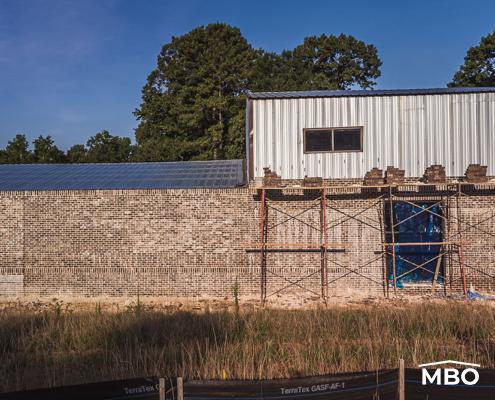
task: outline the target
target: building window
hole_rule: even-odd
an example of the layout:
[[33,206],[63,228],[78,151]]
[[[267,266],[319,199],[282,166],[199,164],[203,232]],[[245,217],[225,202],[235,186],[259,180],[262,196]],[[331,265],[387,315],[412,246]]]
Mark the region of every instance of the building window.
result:
[[362,139],[363,127],[341,127],[339,128],[307,128],[303,130],[304,136],[304,152],[307,153],[330,152],[353,152],[362,151]]

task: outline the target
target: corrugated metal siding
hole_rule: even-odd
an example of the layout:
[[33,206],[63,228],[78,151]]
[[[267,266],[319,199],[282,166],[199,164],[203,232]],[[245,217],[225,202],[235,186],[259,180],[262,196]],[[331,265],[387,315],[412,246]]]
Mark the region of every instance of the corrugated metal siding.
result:
[[[488,173],[495,176],[495,93],[360,97],[271,99],[253,99],[254,123],[254,177],[263,177],[263,167],[269,167],[285,179],[300,179],[306,176],[321,176],[327,178],[362,178],[367,171],[374,167],[385,169],[389,164],[404,169],[408,177],[419,177],[423,175],[425,168],[433,164],[444,164],[448,176],[462,176],[470,163],[488,164]],[[343,127],[363,125],[363,152],[303,154],[303,128]]]

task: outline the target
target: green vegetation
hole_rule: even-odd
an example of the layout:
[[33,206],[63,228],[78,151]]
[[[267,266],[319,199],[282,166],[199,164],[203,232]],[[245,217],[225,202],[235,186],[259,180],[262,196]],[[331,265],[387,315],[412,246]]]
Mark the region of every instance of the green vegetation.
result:
[[448,86],[453,87],[459,86],[472,87],[495,86],[495,31],[481,38],[479,45],[471,47],[468,51],[460,68],[455,74],[452,81]]
[[0,391],[152,375],[181,375],[187,378],[273,378],[397,367],[398,357],[404,357],[409,368],[423,362],[452,359],[481,363],[483,367],[495,367],[495,309],[489,306],[457,303],[407,305],[401,304],[343,307],[306,311],[240,309],[196,312],[177,311],[165,308],[152,308],[143,304],[110,311],[98,303],[78,312],[72,307],[59,302],[49,306],[38,304],[27,306],[12,304],[0,312]]
[[105,130],[91,137],[85,145],[74,145],[65,153],[56,146],[50,135],[44,137],[40,135],[38,138],[33,141],[33,151],[30,147],[25,135],[19,134],[9,142],[4,150],[0,150],[0,164],[46,163],[86,163],[109,162],[123,162],[130,161],[133,148],[129,138],[110,135],[112,134]]

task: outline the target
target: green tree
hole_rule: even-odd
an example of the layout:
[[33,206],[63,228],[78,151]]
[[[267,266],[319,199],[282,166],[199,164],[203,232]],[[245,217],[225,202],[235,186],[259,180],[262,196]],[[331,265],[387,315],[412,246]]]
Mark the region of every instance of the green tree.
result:
[[294,85],[293,78],[293,74],[289,60],[291,53],[290,51],[285,51],[281,54],[274,53],[261,50],[257,50],[257,56],[250,72],[250,76],[249,89],[252,91],[277,91],[298,90]]
[[472,87],[495,86],[495,31],[482,38],[478,46],[474,46],[469,49],[464,59],[464,63],[460,67],[459,71],[455,73],[452,81],[447,85],[450,87],[456,87],[461,86]]
[[297,90],[341,90],[350,89],[355,86],[365,89],[373,87],[376,79],[380,76],[380,67],[382,63],[378,56],[377,50],[375,46],[356,39],[352,36],[345,35],[333,36],[323,35],[319,36],[313,36],[305,38],[303,43],[290,52],[286,52],[282,55],[290,65],[292,86]]
[[87,152],[85,158],[87,162],[97,163],[104,162],[126,162],[130,160],[132,149],[130,138],[124,137],[114,136],[104,129],[103,131],[90,138],[87,142]]
[[199,27],[182,36],[172,38],[171,42],[164,45],[158,57],[157,66],[151,73],[142,91],[142,103],[135,113],[139,123],[136,133],[137,145],[135,159],[144,161],[234,158],[242,158],[244,149],[244,117],[245,93],[248,89],[255,91],[271,91],[333,89],[348,89],[352,87],[371,88],[380,74],[381,63],[375,47],[347,35],[310,37],[305,39],[302,45],[279,54],[253,49],[237,28],[220,23]]
[[8,142],[6,147],[0,155],[0,163],[8,163],[12,164],[19,163],[33,163],[33,155],[29,149],[29,143],[26,138],[25,134],[17,134],[14,139]]
[[65,162],[65,156],[64,152],[55,145],[53,140],[50,135],[44,137],[40,135],[38,138],[33,141],[34,149],[33,154],[34,162],[39,163],[58,163]]
[[301,45],[292,50],[286,50],[279,54],[259,51],[257,60],[254,64],[253,77],[250,88],[255,91],[339,90],[344,90],[358,87],[365,89],[373,87],[377,78],[381,75],[380,68],[382,63],[378,56],[376,47],[359,40],[351,36],[341,34],[340,36],[326,35],[306,37]]
[[160,161],[185,160],[193,158],[197,153],[197,147],[193,141],[185,141],[172,138],[165,135],[154,137],[152,137],[145,140],[139,145],[135,147],[132,156],[132,161],[140,162],[151,161]]
[[67,152],[66,158],[68,163],[83,163],[88,161],[86,159],[87,155],[87,150],[85,146],[81,144],[76,144],[69,148]]
[[[147,83],[143,89],[143,100],[140,107],[135,113],[140,123],[136,131],[136,140],[140,147],[149,139],[166,138],[170,148],[161,153],[161,158],[170,160],[191,159],[215,159],[236,157],[242,149],[241,131],[232,134],[231,120],[239,118],[243,111],[244,99],[243,94],[247,88],[253,65],[257,57],[256,51],[251,47],[238,29],[224,24],[217,23],[199,27],[180,37],[173,37],[171,42],[164,46],[159,55],[156,69],[149,75]],[[141,158],[150,158],[152,154],[145,154],[144,148],[139,152]]]

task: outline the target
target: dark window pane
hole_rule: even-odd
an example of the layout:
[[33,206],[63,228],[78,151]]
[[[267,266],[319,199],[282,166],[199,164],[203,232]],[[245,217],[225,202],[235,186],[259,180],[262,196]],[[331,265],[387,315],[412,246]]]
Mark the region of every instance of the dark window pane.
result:
[[305,152],[323,152],[332,150],[332,130],[305,130]]
[[334,129],[334,151],[361,151],[361,129],[357,128],[355,129]]

